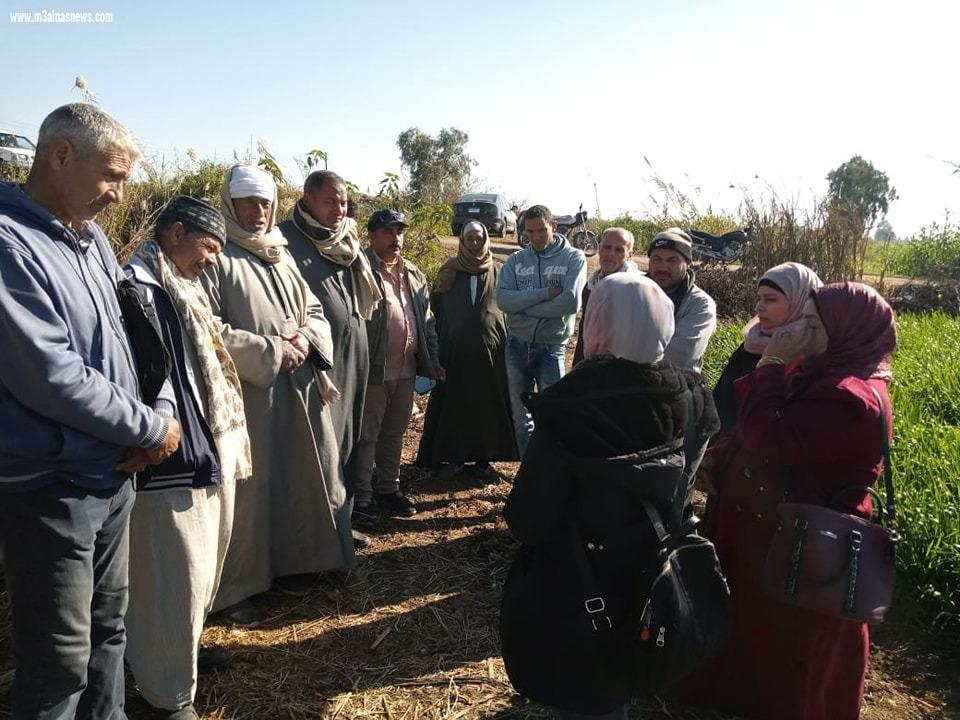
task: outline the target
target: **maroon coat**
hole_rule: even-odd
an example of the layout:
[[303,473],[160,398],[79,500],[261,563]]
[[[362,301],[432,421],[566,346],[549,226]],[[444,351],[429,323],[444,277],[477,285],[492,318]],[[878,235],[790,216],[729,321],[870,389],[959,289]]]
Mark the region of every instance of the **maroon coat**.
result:
[[[777,524],[776,506],[783,496],[785,468],[792,467],[791,500],[825,504],[836,490],[848,485],[874,485],[882,467],[880,410],[870,387],[875,387],[889,410],[886,381],[875,378],[865,380],[854,377],[815,379],[802,389],[788,388],[788,372],[783,366],[765,365],[736,382],[740,415],[735,434],[709,451],[716,455],[715,473],[720,494],[711,535],[731,589],[732,630],[724,651],[684,682],[680,698],[688,704],[713,707],[741,714],[749,720],[856,720],[862,699],[869,650],[867,625],[834,619],[778,602],[764,594],[762,576],[765,555]],[[870,511],[869,496],[861,492],[846,496],[847,511]]]

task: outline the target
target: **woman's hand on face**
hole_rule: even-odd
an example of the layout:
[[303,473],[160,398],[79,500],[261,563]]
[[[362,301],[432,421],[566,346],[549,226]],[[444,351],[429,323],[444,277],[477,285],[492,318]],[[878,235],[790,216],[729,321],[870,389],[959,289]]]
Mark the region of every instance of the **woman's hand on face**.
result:
[[802,327],[781,328],[776,331],[764,350],[763,357],[772,357],[781,359],[785,365],[789,365],[799,358],[806,356],[813,345],[814,333],[807,325]]

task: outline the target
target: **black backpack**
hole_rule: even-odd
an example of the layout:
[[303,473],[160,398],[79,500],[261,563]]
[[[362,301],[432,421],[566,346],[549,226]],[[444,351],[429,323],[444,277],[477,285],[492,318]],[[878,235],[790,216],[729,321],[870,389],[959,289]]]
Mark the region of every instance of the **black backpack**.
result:
[[[566,540],[549,548],[521,547],[504,583],[501,619],[504,666],[515,688],[531,699],[581,712],[608,712],[629,697],[664,692],[718,651],[729,628],[728,588],[712,544],[695,533],[697,520],[690,510],[691,485],[684,453],[675,446],[637,458],[634,494],[620,501],[643,506],[635,521],[599,544],[597,537],[587,537],[574,519],[567,525]],[[623,559],[629,557],[629,571],[625,577]]]
[[657,565],[650,568],[650,574],[641,579],[636,601],[625,616],[620,639],[620,648],[626,673],[625,682],[633,695],[658,693],[671,688],[681,679],[718,652],[728,632],[730,622],[728,601],[729,590],[712,543],[695,533],[696,517],[691,516],[671,534],[663,525],[653,505],[645,505],[661,541],[656,557]]

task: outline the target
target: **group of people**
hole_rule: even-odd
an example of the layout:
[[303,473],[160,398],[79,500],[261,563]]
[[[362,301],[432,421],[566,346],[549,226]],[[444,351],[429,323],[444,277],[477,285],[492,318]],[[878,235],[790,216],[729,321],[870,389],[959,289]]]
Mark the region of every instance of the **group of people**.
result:
[[[671,359],[670,347],[682,326],[677,300],[657,280],[655,264],[645,277],[618,251],[605,267],[601,248],[601,270],[590,281],[578,348],[583,358],[562,380],[527,400],[538,422],[505,506],[505,519],[521,545],[504,590],[501,623],[504,660],[513,680],[533,698],[557,706],[562,718],[626,719],[628,694],[611,668],[630,672],[629,639],[614,644],[606,666],[581,650],[600,641],[576,636],[576,617],[583,615],[584,586],[602,594],[606,608],[637,608],[641,575],[637,529],[649,522],[636,496],[644,494],[646,463],[683,444],[686,471],[709,496],[702,532],[712,541],[729,587],[731,627],[718,656],[707,659],[675,689],[684,704],[730,712],[750,720],[855,720],[860,714],[869,650],[868,627],[861,622],[788,605],[764,591],[764,564],[777,525],[780,500],[827,505],[867,518],[872,514],[868,488],[878,480],[883,464],[882,431],[892,425],[888,389],[897,337],[893,310],[875,290],[860,283],[823,284],[812,269],[791,261],[769,269],[758,282],[756,315],[744,329],[744,341],[730,357],[712,393],[707,393],[695,362],[709,338],[681,337],[688,364]],[[681,232],[673,229],[655,241],[684,249]],[[596,555],[588,584],[579,554]]]
[[[557,527],[578,516],[578,495],[604,491],[600,480],[612,462],[695,431],[700,449],[721,426],[699,371],[717,320],[714,301],[696,285],[690,235],[670,227],[650,242],[646,274],[631,260],[635,238],[622,227],[603,231],[597,270],[588,277],[585,256],[561,235],[547,206],[528,207],[521,227],[530,242],[501,265],[492,255],[487,227],[478,221],[464,224],[456,254],[443,265],[433,286],[402,253],[406,216],[390,207],[374,211],[366,223],[367,248],[351,212],[345,180],[330,170],[311,172],[288,219],[279,220],[275,179],[257,166],[235,165],[225,175],[217,203],[180,195],[168,203],[123,268],[94,216],[122,196],[139,151],[128,129],[97,107],[74,103],[52,111],[40,128],[36,158],[24,185],[0,185],[0,340],[8,352],[0,367],[0,524],[16,668],[11,693],[13,718],[122,719],[125,664],[143,698],[167,720],[193,719],[198,671],[230,662],[229,652],[199,644],[204,621],[212,611],[239,625],[255,626],[265,619],[255,597],[268,590],[305,595],[323,573],[347,573],[383,516],[410,517],[418,508],[399,486],[401,451],[419,378],[433,382],[416,462],[446,482],[465,470],[496,481],[495,461],[523,460],[505,512],[510,527],[525,544],[550,548]],[[870,485],[879,471],[878,416],[869,386],[885,392],[895,338],[892,313],[877,293],[857,284],[821,286],[813,271],[790,262],[771,270],[759,283],[758,316],[714,391],[722,427],[708,448],[698,476],[713,490],[711,532],[731,584],[735,626],[726,650],[683,694],[691,701],[769,718],[856,718],[867,654],[866,628],[827,623],[758,596],[757,557],[775,521],[776,476],[788,463],[812,499],[854,474]],[[555,464],[568,454],[586,456],[598,483],[562,482]],[[663,405],[669,394],[698,396],[696,423],[676,401]],[[573,368],[567,375],[565,351],[583,309]],[[853,497],[850,509],[867,511],[869,499]]]

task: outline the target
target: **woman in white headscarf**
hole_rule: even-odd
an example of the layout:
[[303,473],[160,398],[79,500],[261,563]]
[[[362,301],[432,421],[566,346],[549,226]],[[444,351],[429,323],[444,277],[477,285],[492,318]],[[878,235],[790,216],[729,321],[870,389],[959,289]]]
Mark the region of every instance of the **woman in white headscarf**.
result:
[[[564,614],[564,607],[582,608],[585,598],[603,595],[613,628],[621,628],[628,607],[638,603],[639,577],[659,545],[646,531],[650,522],[640,498],[673,519],[671,504],[651,490],[650,463],[676,468],[675,483],[663,482],[671,499],[688,491],[685,469],[692,471],[718,424],[711,396],[699,374],[673,366],[662,358],[674,331],[673,304],[656,283],[640,273],[617,273],[600,282],[593,292],[584,323],[585,358],[572,372],[542,393],[524,398],[536,420],[535,429],[504,510],[507,525],[522,544],[504,585],[501,612],[502,653],[508,675],[517,691],[529,698],[562,709],[564,718],[626,718],[630,663],[613,652],[600,652],[590,633],[578,634],[576,628],[586,616]],[[584,589],[582,564],[591,566],[596,588]],[[584,551],[604,550],[603,557]]]

